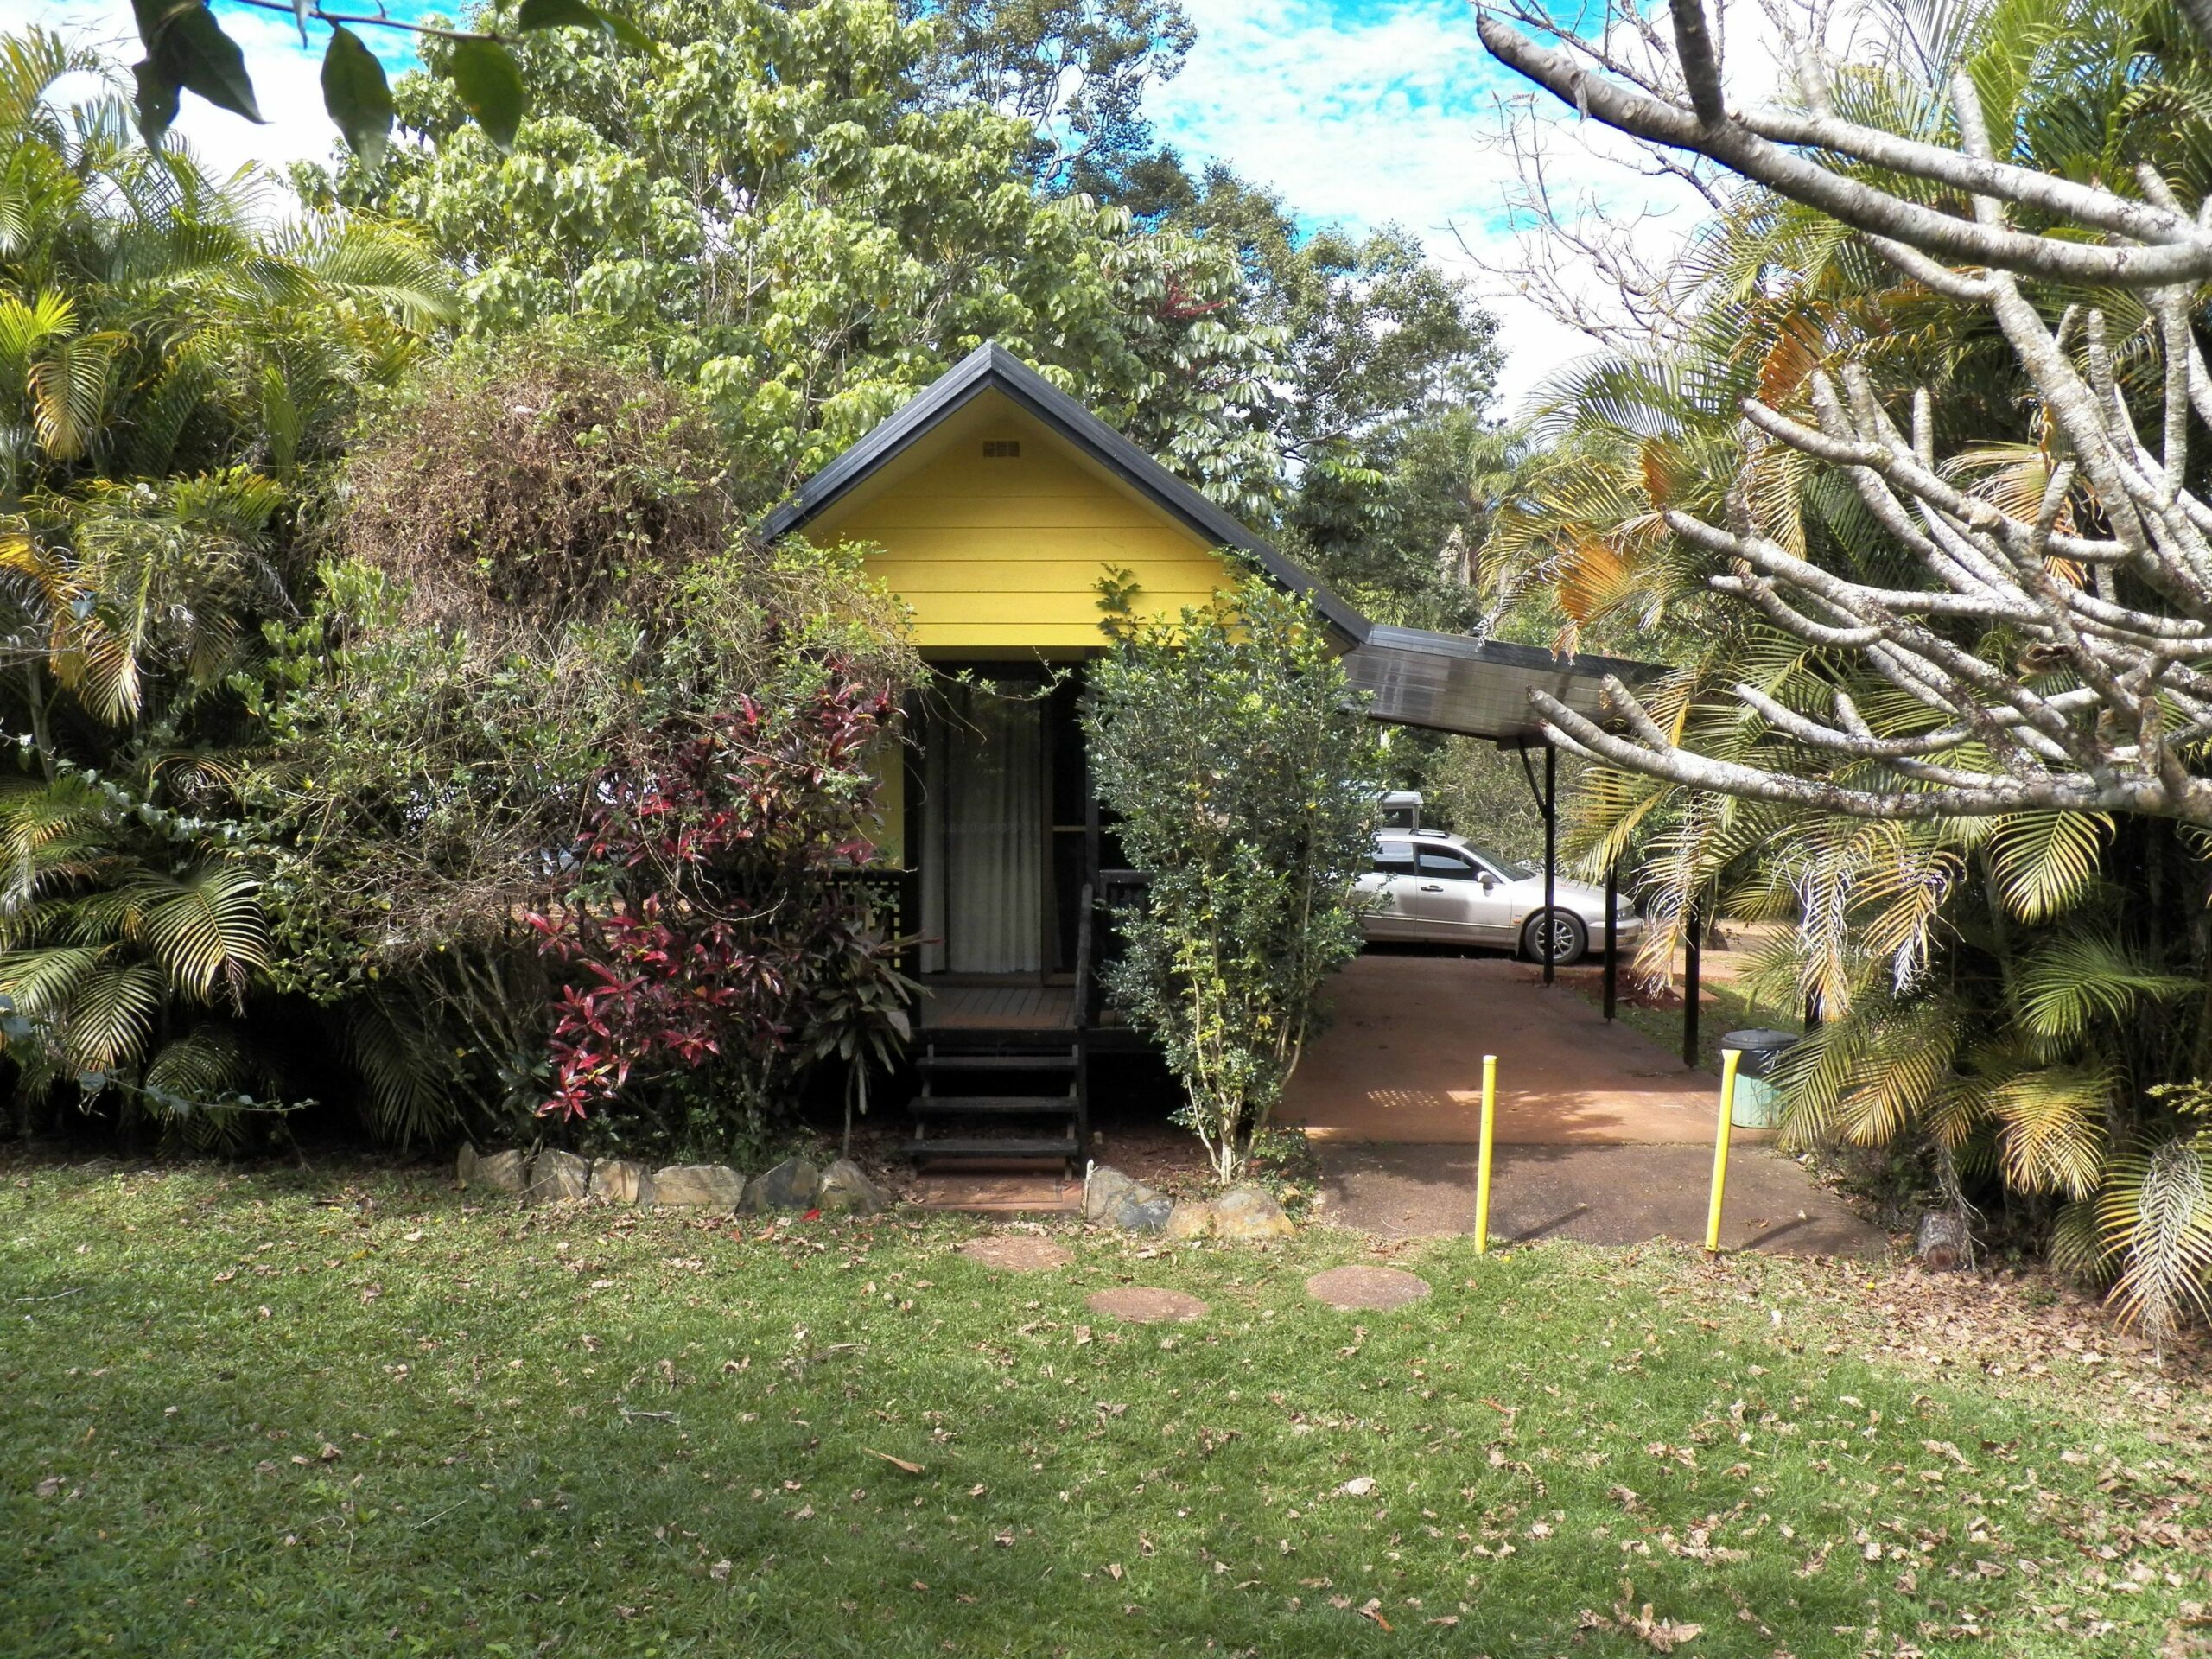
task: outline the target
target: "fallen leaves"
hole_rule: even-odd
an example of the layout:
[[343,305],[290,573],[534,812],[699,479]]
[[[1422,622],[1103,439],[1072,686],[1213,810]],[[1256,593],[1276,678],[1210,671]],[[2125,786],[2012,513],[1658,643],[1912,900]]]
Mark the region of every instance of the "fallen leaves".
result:
[[862,1447],[863,1451],[868,1455],[887,1463],[910,1475],[919,1476],[927,1472],[925,1465],[871,1448]]
[[1669,1655],[1702,1633],[1702,1624],[1679,1622],[1655,1615],[1653,1604],[1647,1602],[1636,1608],[1632,1582],[1622,1580],[1622,1599],[1615,1603],[1611,1617],[1587,1609],[1578,1614],[1578,1630],[1618,1630],[1637,1639],[1656,1652]]

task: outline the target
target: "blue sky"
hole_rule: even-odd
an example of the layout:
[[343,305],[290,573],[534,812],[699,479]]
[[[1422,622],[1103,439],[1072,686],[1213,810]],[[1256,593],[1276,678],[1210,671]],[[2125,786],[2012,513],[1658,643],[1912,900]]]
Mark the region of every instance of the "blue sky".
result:
[[[1497,99],[1517,87],[1483,52],[1464,0],[1184,0],[1199,36],[1185,71],[1152,99],[1158,133],[1192,161],[1216,157],[1281,192],[1305,219],[1361,228],[1395,221],[1419,233],[1439,264],[1478,276],[1512,348],[1505,390],[1509,402],[1587,344],[1468,263],[1462,241],[1492,258],[1510,253],[1511,230],[1504,207],[1511,166],[1493,142]],[[225,168],[251,160],[273,164],[325,154],[334,139],[315,84],[322,32],[305,52],[288,16],[213,0],[224,25],[245,52],[268,124],[257,128],[188,97],[178,129],[210,162]],[[0,0],[0,29],[35,22],[81,30],[130,58],[137,55],[128,0]],[[1634,197],[1643,182],[1568,142],[1560,147],[1561,181],[1617,202]],[[365,29],[362,35],[395,73],[412,59],[406,35]],[[395,16],[460,11],[461,4],[391,0]]]

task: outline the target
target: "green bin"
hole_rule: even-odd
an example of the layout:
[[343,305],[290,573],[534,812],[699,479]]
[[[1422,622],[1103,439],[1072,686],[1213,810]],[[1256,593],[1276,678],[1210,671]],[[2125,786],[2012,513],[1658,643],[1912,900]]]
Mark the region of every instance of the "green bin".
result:
[[1723,1053],[1733,1049],[1740,1054],[1731,1123],[1736,1128],[1768,1128],[1778,1126],[1781,1114],[1780,1093],[1770,1078],[1782,1056],[1801,1039],[1799,1033],[1773,1029],[1746,1029],[1727,1033],[1721,1043]]

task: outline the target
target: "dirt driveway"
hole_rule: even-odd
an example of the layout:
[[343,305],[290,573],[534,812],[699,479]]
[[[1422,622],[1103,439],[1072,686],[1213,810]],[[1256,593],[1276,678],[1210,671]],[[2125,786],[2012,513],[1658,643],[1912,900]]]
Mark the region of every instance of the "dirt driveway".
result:
[[1285,1121],[1304,1124],[1314,1142],[1474,1143],[1478,1138],[1482,1056],[1494,1052],[1499,1058],[1497,1141],[1501,1144],[1708,1144],[1714,1128],[1717,1081],[1622,1022],[1606,1023],[1596,1004],[1566,986],[1543,987],[1538,967],[1506,958],[1370,951],[1351,963],[1328,988],[1332,1024],[1302,1058],[1284,1103]]
[[[1339,1224],[1390,1236],[1470,1230],[1483,1055],[1499,1058],[1492,1236],[1506,1242],[1560,1236],[1623,1245],[1659,1236],[1702,1240],[1719,1084],[1627,1026],[1605,1022],[1595,1003],[1565,986],[1544,987],[1534,965],[1504,959],[1371,951],[1349,965],[1330,988],[1334,1021],[1303,1058],[1283,1106],[1284,1122],[1303,1125],[1320,1155],[1324,1176],[1321,1211]],[[1796,1162],[1764,1144],[1771,1135],[1740,1130],[1733,1133],[1726,1246],[1838,1255],[1878,1253],[1887,1241]]]

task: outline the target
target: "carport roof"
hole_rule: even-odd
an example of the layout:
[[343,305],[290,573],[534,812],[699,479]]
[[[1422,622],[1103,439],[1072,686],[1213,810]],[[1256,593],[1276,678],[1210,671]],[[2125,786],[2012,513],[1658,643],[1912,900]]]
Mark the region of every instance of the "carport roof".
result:
[[1606,656],[1554,653],[1539,647],[1372,623],[1363,641],[1346,654],[1345,665],[1353,686],[1371,694],[1367,713],[1377,721],[1482,737],[1510,748],[1541,745],[1548,741],[1528,699],[1531,690],[1542,690],[1601,726],[1618,723],[1602,702],[1602,682],[1609,675],[1632,685],[1662,671],[1653,665]]

